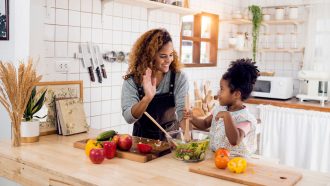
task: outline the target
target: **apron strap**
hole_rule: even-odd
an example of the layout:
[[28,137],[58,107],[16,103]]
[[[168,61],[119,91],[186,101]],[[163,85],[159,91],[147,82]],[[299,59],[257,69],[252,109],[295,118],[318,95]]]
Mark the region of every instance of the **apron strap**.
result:
[[175,79],[176,73],[172,71],[171,70],[170,84],[169,91],[170,95],[173,95],[174,93]]

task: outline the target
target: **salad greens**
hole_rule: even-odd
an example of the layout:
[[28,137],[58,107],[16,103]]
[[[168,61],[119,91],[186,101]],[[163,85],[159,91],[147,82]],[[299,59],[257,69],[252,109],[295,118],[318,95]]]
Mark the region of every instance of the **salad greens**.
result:
[[173,151],[173,154],[176,159],[187,161],[199,161],[203,160],[205,156],[205,152],[207,149],[209,144],[209,140],[207,139],[200,141],[194,141],[196,140],[191,141],[188,143],[181,143],[183,142],[179,140],[175,140],[178,145],[176,147]]

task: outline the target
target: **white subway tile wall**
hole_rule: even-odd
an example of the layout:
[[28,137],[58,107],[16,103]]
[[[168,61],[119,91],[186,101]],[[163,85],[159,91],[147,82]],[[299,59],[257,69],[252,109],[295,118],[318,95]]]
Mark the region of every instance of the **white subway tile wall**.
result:
[[[175,50],[179,51],[180,42],[180,15],[173,13],[164,11],[156,10],[149,12],[149,18],[147,8],[114,2],[104,2],[103,17],[102,14],[101,0],[51,0],[51,8],[48,16],[45,16],[44,23],[44,64],[39,64],[44,81],[65,80],[83,80],[84,90],[84,106],[87,117],[87,121],[92,128],[101,129],[112,128],[123,133],[131,133],[133,125],[128,125],[124,120],[121,114],[120,102],[122,82],[122,77],[126,72],[128,65],[123,63],[109,63],[105,62],[105,67],[107,71],[108,79],[103,79],[103,84],[91,82],[87,71],[80,60],[74,59],[74,54],[79,51],[78,47],[80,42],[87,42],[92,41],[98,44],[104,52],[111,50],[129,52],[133,44],[142,33],[149,29],[162,27],[168,29],[173,38]],[[219,88],[219,80],[228,67],[230,62],[238,58],[247,58],[252,56],[250,52],[243,53],[232,51],[226,51],[218,50],[218,63],[217,67],[196,68],[188,68],[184,69],[189,78],[190,92],[192,97],[193,85],[194,80],[200,83],[206,80],[210,80],[214,95]],[[259,57],[258,64],[261,71],[275,71],[277,75],[290,76],[296,77],[302,58],[302,54],[265,53]],[[202,11],[214,13],[219,15],[221,19],[229,18],[233,10],[239,10],[244,11],[249,4],[275,4],[279,1],[273,0],[235,0],[231,1],[215,0],[191,0],[191,7]],[[251,27],[237,26],[224,23],[219,24],[219,48],[224,48],[228,45],[227,39],[230,33],[243,32],[250,32]],[[269,28],[275,35],[277,30],[280,30],[286,34],[284,38],[285,46],[291,46],[289,35],[293,28],[292,26],[288,26],[278,27],[274,26]],[[64,60],[69,61],[70,67],[68,72],[60,73],[55,71],[55,62]],[[270,38],[270,43],[271,47],[275,43],[274,38]],[[299,84],[295,82],[295,87]]]

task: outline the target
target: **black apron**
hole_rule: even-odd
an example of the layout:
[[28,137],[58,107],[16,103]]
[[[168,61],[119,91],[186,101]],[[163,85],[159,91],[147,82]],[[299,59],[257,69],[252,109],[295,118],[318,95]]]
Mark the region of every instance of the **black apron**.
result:
[[[179,128],[179,124],[177,120],[176,110],[175,105],[174,90],[175,76],[175,72],[171,72],[169,92],[156,95],[154,97],[147,107],[146,111],[167,131],[177,130]],[[137,136],[152,139],[158,139],[163,141],[166,140],[165,134],[146,116],[143,114],[141,118],[136,122],[134,123],[133,132],[133,136]],[[138,92],[140,100],[144,97],[143,87],[138,86]]]

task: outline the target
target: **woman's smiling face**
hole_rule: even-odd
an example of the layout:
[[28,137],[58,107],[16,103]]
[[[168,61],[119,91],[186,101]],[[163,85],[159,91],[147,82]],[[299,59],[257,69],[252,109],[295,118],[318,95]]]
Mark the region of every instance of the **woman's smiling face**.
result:
[[168,72],[170,66],[173,61],[173,56],[174,51],[172,42],[169,42],[163,46],[157,53],[155,57],[155,64],[154,64],[157,71],[160,71],[164,73]]

